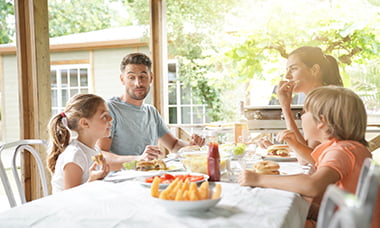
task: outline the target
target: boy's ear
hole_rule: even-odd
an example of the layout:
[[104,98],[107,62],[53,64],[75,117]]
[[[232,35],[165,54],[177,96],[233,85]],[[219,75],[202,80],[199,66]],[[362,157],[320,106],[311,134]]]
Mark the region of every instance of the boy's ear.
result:
[[83,128],[88,128],[89,126],[88,122],[86,118],[81,118],[79,121],[79,125]]

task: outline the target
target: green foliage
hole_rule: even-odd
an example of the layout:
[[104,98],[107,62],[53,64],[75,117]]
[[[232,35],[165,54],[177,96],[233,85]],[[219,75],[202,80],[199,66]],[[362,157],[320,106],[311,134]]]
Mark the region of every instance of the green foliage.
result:
[[15,32],[15,28],[13,24],[9,24],[10,17],[14,16],[14,12],[13,1],[11,0],[0,0],[0,44],[6,44],[12,42],[12,38]]
[[[330,54],[337,58],[339,62],[344,83],[347,88],[356,85],[355,90],[364,94],[378,82],[378,72],[368,72],[358,85],[357,81],[360,77],[352,78],[352,65],[365,67],[369,60],[379,59],[380,42],[378,26],[380,19],[378,12],[368,11],[362,15],[354,8],[350,8],[350,3],[346,6],[344,1],[333,1],[330,8],[323,5],[316,5],[316,9],[311,10],[307,8],[303,11],[297,6],[279,7],[284,3],[273,0],[268,2],[271,6],[271,13],[262,12],[255,20],[262,21],[258,26],[251,26],[246,34],[239,34],[236,38],[246,37],[243,41],[235,43],[225,54],[230,67],[231,76],[244,82],[253,79],[275,80],[281,70],[285,68],[284,64],[280,63],[281,58],[286,59],[289,52],[298,47],[308,45],[321,47],[326,54]],[[380,101],[372,93],[367,99],[373,98],[372,104]],[[365,3],[361,5],[355,1],[354,7],[359,8],[366,7]],[[266,19],[268,14],[272,15]],[[265,11],[265,7],[260,9]]]
[[[223,28],[225,16],[235,3],[239,1],[227,0],[220,0],[206,1],[200,0],[188,1],[166,0],[167,12],[167,27],[169,44],[168,45],[168,54],[173,57],[179,60],[179,72],[180,78],[186,87],[190,87],[195,95],[199,97],[208,107],[207,114],[212,121],[217,121],[230,118],[232,112],[226,111],[222,97],[222,87],[217,87],[217,81],[211,79],[213,72],[220,71],[220,61],[211,57],[218,54],[215,39],[218,33],[223,33]],[[128,7],[129,11],[137,20],[139,24],[149,24],[148,1],[130,0],[124,2]],[[230,84],[225,84],[224,88],[228,86]]]
[[[115,10],[111,9],[110,4],[102,0],[81,1],[73,0],[48,0],[49,8],[49,31],[50,37],[53,37],[71,34],[93,31],[112,27],[113,17],[118,14]],[[124,25],[128,25],[127,21]]]

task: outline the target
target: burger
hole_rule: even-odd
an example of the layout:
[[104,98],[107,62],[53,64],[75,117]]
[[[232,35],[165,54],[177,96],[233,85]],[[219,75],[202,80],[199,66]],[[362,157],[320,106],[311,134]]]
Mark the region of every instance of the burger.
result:
[[142,171],[159,170],[166,170],[167,168],[165,162],[161,160],[153,160],[151,161],[138,161],[136,164],[136,170],[138,171]]
[[280,165],[276,162],[268,160],[263,160],[265,161],[261,161],[254,164],[254,168],[256,173],[268,175],[279,175],[280,173],[279,171]]
[[101,166],[102,164],[103,166],[103,160],[104,158],[102,153],[97,154],[99,155],[92,156],[92,159],[96,164]]
[[268,156],[272,156],[289,157],[290,155],[289,150],[289,146],[284,144],[276,144],[269,146],[267,149],[267,154]]

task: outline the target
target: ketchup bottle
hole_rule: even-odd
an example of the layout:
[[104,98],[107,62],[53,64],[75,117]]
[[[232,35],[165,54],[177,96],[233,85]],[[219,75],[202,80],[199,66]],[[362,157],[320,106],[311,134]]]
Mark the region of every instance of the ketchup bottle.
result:
[[220,156],[218,148],[218,143],[216,142],[211,142],[209,143],[208,160],[208,169],[209,181],[220,181]]

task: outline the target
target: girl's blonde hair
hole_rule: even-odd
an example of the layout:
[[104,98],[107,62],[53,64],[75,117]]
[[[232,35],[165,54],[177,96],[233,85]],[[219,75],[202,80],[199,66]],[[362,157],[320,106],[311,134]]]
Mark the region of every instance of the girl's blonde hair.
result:
[[104,99],[96,95],[92,94],[77,94],[70,99],[67,103],[64,112],[58,114],[52,117],[48,124],[48,128],[50,141],[48,150],[49,154],[48,156],[47,163],[49,170],[54,174],[56,162],[59,155],[63,152],[70,142],[70,133],[69,129],[73,130],[78,132],[79,128],[79,120],[82,118],[91,118],[96,112],[99,105],[105,103]]
[[331,86],[327,86],[323,87],[320,87],[311,91],[306,98],[304,105],[304,110],[311,113],[316,121],[321,122],[321,116],[323,116],[328,127],[327,134],[331,137],[340,140],[352,140],[357,141],[368,147],[368,143],[365,139],[365,135],[367,123],[367,116],[364,104],[359,96],[349,89],[341,87]]

